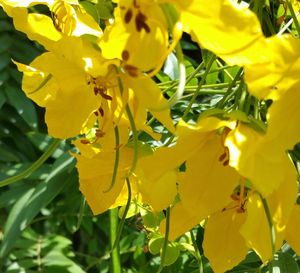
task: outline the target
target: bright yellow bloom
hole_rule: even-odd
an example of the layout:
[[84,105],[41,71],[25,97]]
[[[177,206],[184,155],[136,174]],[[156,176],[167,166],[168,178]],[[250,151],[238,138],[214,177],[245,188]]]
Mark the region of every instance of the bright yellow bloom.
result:
[[299,257],[300,253],[300,243],[299,239],[300,225],[300,205],[295,205],[291,214],[289,221],[287,225],[286,234],[286,239],[289,244],[292,248],[297,254]]
[[104,57],[109,59],[116,58],[124,61],[128,66],[132,66],[140,69],[143,71],[149,71],[155,69],[162,64],[168,50],[169,41],[168,40],[168,30],[166,20],[162,10],[155,0],[120,0],[117,7],[114,12],[115,20],[113,24],[106,27],[102,38],[100,44]]
[[[66,138],[74,136],[80,133],[85,133],[85,127],[92,128],[97,119],[104,132],[107,120],[114,120],[117,125],[118,120],[124,113],[124,109],[127,102],[131,108],[138,129],[145,129],[147,109],[169,129],[174,129],[169,113],[167,101],[163,97],[160,90],[150,78],[144,75],[134,78],[118,69],[118,60],[109,61],[103,58],[99,50],[95,49],[92,45],[83,39],[76,37],[64,37],[53,46],[53,51],[45,53],[38,57],[28,66],[18,64],[19,70],[24,72],[22,87],[28,96],[41,106],[46,108],[46,120],[49,134],[61,138]],[[160,106],[165,106],[166,110],[156,111]],[[120,90],[119,77],[123,86]]]
[[300,40],[288,35],[281,36],[275,36],[267,39],[268,49],[269,53],[264,63],[247,66],[245,69],[245,79],[249,88],[249,92],[260,99],[266,99],[279,100],[282,95],[293,85],[297,82],[299,82],[300,64],[299,60]]
[[[255,191],[244,192],[242,198],[240,190],[237,194],[231,195],[233,200],[225,207],[220,211],[210,216],[205,227],[203,246],[205,256],[210,260],[210,264],[216,273],[221,273],[226,271],[237,265],[240,261],[244,259],[249,248],[252,248],[258,255],[264,263],[273,257],[272,249],[271,232],[268,220],[264,206],[260,196]],[[284,239],[288,236],[287,229],[289,221],[293,217],[292,211],[297,194],[297,185],[294,173],[282,183],[276,192],[269,196],[266,200],[272,218],[272,222],[275,228],[275,250],[279,249],[282,245]]]
[[[29,39],[37,41],[47,49],[51,49],[54,42],[60,40],[64,35],[73,36],[79,36],[87,34],[98,37],[102,35],[102,31],[98,24],[90,15],[86,13],[84,9],[80,7],[79,2],[76,0],[62,1],[64,0],[35,1],[31,0],[23,1],[1,0],[0,4],[11,18],[13,17],[15,28],[20,31],[26,33]],[[34,12],[29,14],[27,9],[38,4],[43,4],[48,6],[51,12],[52,17]]]
[[264,61],[267,57],[269,53],[266,47],[266,43],[265,38],[262,32],[260,24],[255,14],[245,7],[243,7],[229,0],[217,0],[213,1],[208,4],[206,0],[190,0],[186,1],[178,0],[167,0],[169,2],[177,4],[180,15],[180,21],[183,23],[184,31],[190,33],[193,39],[199,43],[199,45],[213,52],[218,56],[225,60],[228,64],[241,66],[255,62],[255,63]]
[[223,273],[237,265],[237,264],[244,259],[248,251],[248,248],[245,240],[239,231],[246,219],[245,213],[238,210],[239,206],[238,201],[234,202],[231,202],[229,207],[231,208],[214,214],[209,218],[205,227],[203,246],[205,256],[209,259],[210,264],[215,273]]
[[[76,146],[80,149],[80,155],[74,155],[77,160],[77,167],[79,174],[80,188],[94,214],[98,214],[103,212],[112,207],[119,205],[118,196],[124,194],[122,190],[124,186],[125,179],[131,166],[133,155],[133,149],[126,147],[128,141],[129,129],[129,124],[123,121],[118,125],[119,137],[119,145],[116,146],[114,129],[111,123],[104,136],[94,136],[98,139],[93,143],[89,143],[89,140],[79,140],[75,142]],[[114,167],[114,165],[117,149],[119,153],[119,161],[116,179],[112,188],[110,189],[112,182]]]
[[[230,194],[239,182],[239,176],[235,170],[228,165],[228,153],[226,147],[224,147],[222,138],[226,132],[221,135],[217,133],[216,129],[226,126],[232,126],[231,122],[221,121],[215,118],[207,118],[202,120],[195,126],[190,126],[181,121],[177,126],[176,133],[178,139],[176,145],[171,147],[157,149],[152,156],[146,157],[139,160],[138,171],[141,180],[140,190],[143,195],[147,197],[145,201],[152,205],[155,210],[161,209],[173,203],[176,193],[176,181],[178,184],[178,191],[180,202],[175,205],[171,212],[170,238],[174,239],[187,231],[209,215],[223,207],[228,202]],[[186,171],[178,173],[178,168],[185,162]],[[153,187],[157,189],[161,189],[159,193],[156,191],[152,191]],[[218,188],[222,188],[221,192]]]

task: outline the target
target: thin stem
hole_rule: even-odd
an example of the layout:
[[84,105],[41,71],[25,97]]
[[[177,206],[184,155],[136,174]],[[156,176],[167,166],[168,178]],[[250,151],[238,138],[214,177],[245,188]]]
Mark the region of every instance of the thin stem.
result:
[[119,243],[122,233],[126,217],[128,213],[130,207],[131,201],[131,196],[132,194],[131,189],[130,182],[128,178],[126,178],[126,183],[128,191],[128,197],[124,212],[121,219],[120,223],[118,227],[117,234],[113,247],[113,249],[117,247]]
[[[132,133],[133,136],[134,152],[132,163],[131,167],[128,173],[127,177],[130,177],[134,171],[135,170],[138,159],[138,134],[135,123],[134,118],[132,114],[129,106],[128,103],[127,103],[125,108],[127,116],[129,120]],[[118,78],[118,84],[122,95],[124,89],[123,86],[122,82],[120,78]]]
[[199,267],[199,273],[203,273],[203,263],[199,249],[197,245],[196,239],[191,229],[190,232],[190,233],[192,241],[193,246],[195,250],[195,254],[198,261]]
[[157,273],[161,273],[164,267],[164,263],[167,249],[169,235],[170,221],[170,208],[169,206],[166,210],[166,221],[165,236],[163,244],[163,246],[161,254],[161,263]]
[[206,69],[206,70],[200,82],[199,83],[197,88],[194,93],[192,98],[191,99],[188,106],[183,114],[182,119],[184,120],[190,111],[192,107],[193,104],[198,96],[200,92],[200,90],[205,81],[209,71],[213,63],[216,59],[216,56],[214,55],[212,55],[207,64]]
[[116,238],[118,225],[118,208],[114,208],[109,211],[110,223],[110,245],[112,250],[111,253],[111,271],[109,272],[116,273],[121,273],[120,258],[119,250],[119,246],[113,249]]
[[0,183],[0,187],[2,187],[16,182],[29,176],[40,167],[41,167],[44,162],[49,158],[58,147],[60,145],[61,141],[62,140],[55,139],[49,147],[40,158],[36,161],[28,168],[24,171],[12,177],[10,177],[1,181]]
[[223,108],[224,106],[235,93],[237,91],[235,90],[232,91],[233,88],[241,77],[242,77],[243,73],[243,68],[240,68],[237,73],[236,75],[230,84],[227,90],[227,93],[218,104],[219,109],[220,108]]
[[86,200],[84,196],[82,194],[80,207],[79,211],[78,220],[76,227],[76,231],[79,230],[84,214],[85,204],[86,206]]
[[115,156],[114,167],[113,171],[112,180],[109,188],[103,192],[105,193],[109,192],[113,187],[115,184],[118,170],[120,154],[119,145],[120,144],[119,133],[118,126],[115,126],[114,130],[115,134]]
[[127,177],[130,177],[133,173],[135,170],[138,159],[138,134],[133,116],[130,109],[128,103],[126,106],[126,111],[130,124],[132,132],[133,138],[134,149],[134,153],[131,167],[128,173]]
[[268,204],[267,200],[260,194],[259,193],[260,197],[261,201],[262,201],[267,218],[269,226],[271,238],[272,250],[272,257],[273,257],[276,251],[276,235],[275,226],[274,226],[270,210]]
[[290,11],[291,15],[293,19],[293,21],[295,25],[298,35],[299,38],[300,36],[300,27],[297,17],[295,13],[292,5],[290,1],[287,1],[288,7]]

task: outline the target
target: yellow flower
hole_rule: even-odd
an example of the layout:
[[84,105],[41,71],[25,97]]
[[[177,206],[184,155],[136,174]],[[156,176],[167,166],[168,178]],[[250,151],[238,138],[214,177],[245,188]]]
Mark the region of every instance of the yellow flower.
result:
[[[256,191],[240,192],[231,195],[233,200],[218,212],[213,214],[209,217],[205,226],[203,246],[205,256],[208,258],[212,267],[216,273],[221,273],[226,271],[237,265],[240,261],[244,259],[247,253],[249,248],[252,248],[258,255],[264,263],[273,258],[271,234],[271,231],[264,205],[259,194]],[[297,185],[294,173],[290,173],[290,176],[280,186],[276,192],[269,196],[266,200],[267,205],[270,212],[272,223],[275,229],[275,244],[274,246],[276,250],[280,248],[285,238],[288,238],[288,228],[289,221],[293,216],[292,212],[297,194]]]
[[275,101],[280,99],[281,96],[293,85],[299,81],[300,66],[299,61],[300,40],[289,35],[284,35],[280,36],[274,36],[268,39],[267,40],[267,46],[269,53],[264,63],[250,65],[245,67],[245,77],[250,93],[261,99],[271,99]]
[[170,238],[173,239],[186,232],[199,223],[209,215],[221,209],[224,205],[228,203],[230,195],[234,189],[239,185],[240,177],[236,170],[232,168],[228,165],[230,155],[223,142],[227,132],[227,127],[221,135],[217,130],[225,126],[232,126],[229,122],[221,121],[215,118],[207,118],[199,121],[195,128],[182,127],[178,131],[183,130],[186,138],[178,139],[178,146],[184,144],[189,147],[188,143],[193,143],[193,147],[187,150],[187,155],[177,153],[183,163],[185,160],[185,171],[179,173],[178,191],[180,202],[172,208],[171,213]]
[[300,111],[298,106],[297,93],[300,85],[293,85],[281,99],[273,103],[269,109],[267,117],[267,121],[268,125],[266,133],[262,134],[241,123],[232,131],[228,135],[225,144],[229,149],[230,153],[230,165],[238,170],[240,174],[249,179],[255,188],[265,197],[277,189],[291,169],[295,172],[293,164],[287,152],[288,150],[293,148],[296,143],[300,141],[299,125],[298,127]]
[[[124,202],[124,183],[130,169],[133,156],[133,149],[126,147],[129,133],[129,124],[123,121],[118,124],[119,140],[119,145],[116,146],[114,129],[111,122],[104,136],[94,136],[98,139],[91,144],[88,139],[84,140],[76,140],[75,145],[80,149],[80,154],[75,156],[77,160],[77,167],[79,174],[80,189],[87,201],[94,214],[98,214],[103,212],[112,207],[120,205]],[[117,149],[119,153],[119,163],[117,169],[116,179],[112,188],[110,190],[114,169],[114,165]]]
[[[176,145],[169,147],[158,148],[153,155],[139,159],[137,174],[141,180],[139,188],[143,196],[143,201],[148,203],[156,210],[164,208],[173,203],[176,195],[176,186],[179,196],[180,202],[175,204],[171,211],[170,238],[174,239],[187,231],[209,215],[223,207],[228,202],[230,194],[239,182],[239,176],[237,172],[228,165],[228,153],[222,139],[226,133],[226,129],[223,134],[217,134],[217,129],[226,126],[231,126],[236,123],[232,123],[214,118],[208,118],[200,120],[196,126],[191,126],[181,121],[176,128],[177,141]],[[185,172],[179,172],[178,169],[185,162]]]
[[114,12],[115,20],[113,24],[106,27],[104,35],[101,39],[100,44],[104,57],[109,59],[116,58],[123,60],[126,64],[140,69],[143,71],[149,71],[155,69],[162,64],[168,50],[168,44],[169,46],[167,24],[162,10],[155,0],[120,0],[117,7]]
[[286,239],[288,243],[297,254],[298,255],[300,255],[300,244],[299,240],[300,222],[300,205],[295,205],[293,208],[289,221],[287,225],[286,232]]
[[[171,130],[174,128],[169,114],[168,103],[163,97],[160,90],[150,78],[144,75],[137,77],[132,77],[118,69],[118,60],[107,60],[102,57],[101,53],[85,40],[78,37],[64,37],[56,43],[51,52],[45,53],[38,57],[28,66],[17,64],[20,71],[24,72],[22,87],[28,96],[41,106],[46,108],[46,120],[49,134],[61,138],[68,138],[84,132],[85,128],[92,128],[97,119],[104,132],[107,120],[113,120],[117,124],[119,119],[124,113],[124,108],[128,102],[134,116],[137,128],[146,130],[147,110],[151,111],[154,116]],[[164,111],[156,111],[160,106],[166,106]],[[119,78],[124,88],[120,89]]]
[[[102,30],[94,19],[81,8],[77,0],[67,1],[60,0],[38,1],[29,0],[25,1],[1,0],[0,4],[9,16],[13,18],[16,29],[25,33],[26,33],[29,39],[37,41],[47,49],[51,49],[54,42],[60,40],[64,35],[75,36],[80,36],[86,34],[93,35],[97,37],[102,36]],[[47,5],[50,9],[52,18],[46,15],[33,12],[29,14],[27,9],[38,4]]]
[[206,0],[190,0],[186,1],[178,0],[167,0],[177,5],[180,15],[180,19],[186,32],[190,33],[193,39],[199,43],[199,45],[213,52],[218,56],[225,60],[228,64],[241,66],[255,62],[261,62],[265,60],[269,54],[266,48],[266,43],[265,38],[262,32],[260,24],[255,14],[248,9],[229,0],[216,0],[208,4]]

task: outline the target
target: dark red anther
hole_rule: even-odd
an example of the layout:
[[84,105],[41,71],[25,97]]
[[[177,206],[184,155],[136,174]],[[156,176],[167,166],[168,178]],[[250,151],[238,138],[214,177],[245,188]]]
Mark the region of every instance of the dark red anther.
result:
[[228,166],[229,164],[229,160],[227,160],[223,162],[223,166]]
[[105,93],[106,89],[102,88],[100,88],[99,87],[98,92],[104,99],[112,101],[112,97],[110,96]]
[[133,14],[132,10],[130,9],[129,8],[125,14],[124,19],[124,20],[126,24],[129,24],[132,18]]
[[122,53],[122,58],[124,61],[128,61],[128,60],[130,56],[129,52],[127,50],[123,50]]
[[79,141],[83,144],[90,144],[89,140],[85,139],[83,139]]
[[139,71],[137,67],[130,65],[125,65],[124,68],[128,73],[130,76],[134,77],[138,77],[139,73],[138,75],[138,71]]
[[104,132],[99,129],[97,129],[96,132],[96,137],[100,138],[104,136],[105,134],[105,132]]
[[137,31],[139,32],[143,29],[147,32],[145,33],[150,33],[150,28],[146,23],[147,17],[143,14],[140,12],[136,15],[135,22]]
[[104,111],[102,107],[101,106],[98,110],[102,118],[104,115]]
[[225,151],[219,158],[220,163],[221,162],[226,158],[227,154]]

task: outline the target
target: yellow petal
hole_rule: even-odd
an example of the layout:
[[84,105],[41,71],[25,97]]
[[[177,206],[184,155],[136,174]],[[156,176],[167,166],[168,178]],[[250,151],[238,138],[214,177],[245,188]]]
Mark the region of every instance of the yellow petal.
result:
[[52,19],[46,15],[33,13],[28,14],[27,9],[25,8],[14,8],[12,11],[12,16],[14,19],[14,24],[16,29],[23,32],[27,34],[28,38],[36,41],[43,45],[47,50],[51,49],[55,41],[57,41],[62,38],[62,34],[58,31],[54,27]]
[[225,165],[224,167],[225,158],[224,162],[219,160],[220,156],[224,153],[224,149],[221,145],[221,137],[216,135],[208,139],[204,144],[204,145],[197,149],[196,153],[186,161],[186,171],[181,175],[178,190],[181,201],[184,207],[190,210],[195,210],[195,214],[199,217],[199,222],[212,213],[221,209],[228,203],[230,196],[234,189],[238,184],[240,176],[232,167]]
[[300,233],[299,235],[300,227],[300,207],[299,205],[295,205],[294,207],[287,226],[286,235],[286,239],[289,244],[292,248],[297,254],[298,255],[300,255],[300,243],[299,239]]
[[292,150],[294,146],[300,141],[300,111],[298,102],[300,97],[299,87],[300,89],[300,82],[291,86],[281,97],[278,101],[273,102],[269,109],[267,117],[269,126],[268,125],[267,137],[275,142],[276,142],[276,148],[283,151]]
[[295,38],[290,35],[284,35],[280,36],[274,36],[268,39],[267,40],[267,47],[269,52],[266,56],[266,61],[263,63],[245,67],[245,78],[249,88],[250,93],[261,99],[268,99],[277,100],[294,84],[299,81],[298,76],[300,72],[299,55],[298,53],[300,49],[300,40]]
[[215,214],[210,217],[207,222],[205,226],[204,239],[203,244],[204,254],[209,260],[211,266],[215,273],[223,273],[228,270],[235,266],[244,259],[247,253],[248,248],[244,239],[239,232],[240,227],[242,226],[245,220],[245,213],[239,213],[234,209],[230,209]]
[[[171,210],[170,217],[170,219],[169,239],[174,240],[181,235],[182,235],[187,232],[193,227],[200,223],[199,218],[199,216],[195,214],[195,210],[191,211],[190,209],[186,209],[183,205],[182,202],[178,202]],[[165,220],[163,220],[160,225],[160,232],[165,235]]]
[[154,1],[139,1],[137,6],[135,2],[125,0],[119,1],[119,5],[115,10],[115,21],[113,25],[106,28],[103,37],[100,42],[100,46],[105,57],[109,59],[116,58],[124,60],[127,64],[138,68],[144,71],[149,71],[161,66],[168,51],[168,44],[169,46],[167,24],[164,15],[159,5]]
[[229,148],[230,154],[230,165],[239,171],[239,173],[250,180],[254,188],[260,192],[264,196],[269,196],[274,190],[278,188],[282,181],[284,181],[286,175],[286,171],[292,168],[290,159],[286,153],[277,143],[281,141],[280,138],[273,138],[267,134],[261,134],[244,124],[240,123],[236,129],[231,131],[226,138],[225,145]]
[[142,179],[141,183],[139,183],[139,189],[142,195],[143,202],[151,205],[155,211],[160,211],[166,208],[172,204],[177,193],[176,185],[177,179],[177,175],[176,171],[170,171],[155,180],[149,180],[146,178]]
[[159,88],[151,78],[144,76],[140,76],[139,78],[135,78],[128,76],[124,78],[124,82],[126,87],[133,92],[134,95],[136,96],[140,106],[147,110],[151,111],[152,115],[162,123],[169,131],[174,132],[174,126],[170,114],[169,106],[167,100],[163,96],[161,91]]
[[265,45],[265,39],[262,32],[260,24],[255,14],[248,9],[239,5],[235,4],[231,1],[227,0],[216,0],[207,5],[207,0],[192,0],[178,8],[181,12],[181,20],[184,26],[185,31],[189,32],[198,43],[205,48],[210,50],[223,59],[229,64],[234,65],[244,65],[264,61],[268,52]]

